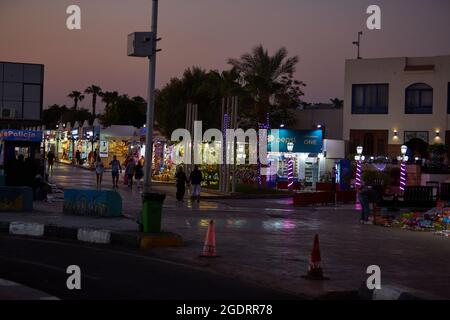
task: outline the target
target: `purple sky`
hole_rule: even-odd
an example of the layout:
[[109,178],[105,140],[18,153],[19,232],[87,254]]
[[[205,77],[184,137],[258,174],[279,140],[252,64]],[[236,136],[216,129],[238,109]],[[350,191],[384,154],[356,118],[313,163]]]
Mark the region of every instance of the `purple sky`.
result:
[[[157,86],[161,87],[172,77],[181,75],[185,68],[194,65],[209,69],[227,69],[226,59],[238,56],[260,43],[272,51],[286,45],[290,55],[298,55],[300,60],[295,77],[307,83],[305,100],[311,102],[327,102],[329,98],[343,97],[344,61],[356,55],[356,49],[351,43],[361,29],[364,33],[362,44],[362,57],[450,55],[450,0],[393,0],[381,1],[347,0],[160,0],[159,26],[160,46],[163,50],[158,57]],[[117,90],[124,94],[146,96],[147,62],[145,58],[131,58],[126,56],[126,39],[128,34],[134,31],[145,31],[149,29],[151,10],[151,0],[0,0],[0,61],[12,61],[41,63],[45,65],[45,106],[53,103],[73,105],[66,95],[73,90],[83,91],[89,84],[97,84],[105,90]],[[82,31],[69,31],[66,27],[66,7],[71,4],[78,4],[82,10]],[[382,12],[382,31],[370,31],[365,27],[367,18],[366,9],[370,4],[380,5]],[[80,105],[90,107],[90,100],[86,99]]]

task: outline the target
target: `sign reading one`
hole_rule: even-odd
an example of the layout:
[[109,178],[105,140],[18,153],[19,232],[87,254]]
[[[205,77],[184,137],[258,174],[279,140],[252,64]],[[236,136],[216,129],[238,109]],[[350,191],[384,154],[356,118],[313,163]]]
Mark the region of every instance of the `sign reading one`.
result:
[[[268,130],[268,152],[277,150],[275,145],[278,144],[278,152],[308,153],[321,153],[323,148],[323,139],[322,130],[300,130],[282,129],[278,129],[278,137],[276,137],[276,133],[272,130]],[[288,143],[293,143],[293,147],[292,151],[288,151]]]

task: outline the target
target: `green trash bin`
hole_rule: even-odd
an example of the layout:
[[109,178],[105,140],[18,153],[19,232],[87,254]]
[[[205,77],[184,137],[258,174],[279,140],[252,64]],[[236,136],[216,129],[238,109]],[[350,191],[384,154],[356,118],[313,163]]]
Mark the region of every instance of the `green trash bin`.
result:
[[141,232],[147,232],[156,233],[161,231],[162,208],[166,195],[157,193],[143,193],[142,196],[143,204],[141,216]]

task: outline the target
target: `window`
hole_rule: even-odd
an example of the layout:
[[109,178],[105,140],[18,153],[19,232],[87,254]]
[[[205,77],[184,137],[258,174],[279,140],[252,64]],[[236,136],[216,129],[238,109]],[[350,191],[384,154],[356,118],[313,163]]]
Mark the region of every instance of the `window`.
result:
[[352,87],[352,114],[388,114],[389,86],[388,84],[354,84]]
[[44,69],[42,65],[13,63],[0,63],[0,120],[8,119],[29,120],[38,120],[41,118],[42,104],[42,86]]
[[410,86],[406,88],[405,101],[405,114],[432,114],[433,102],[433,89],[429,85],[422,83],[418,83]]

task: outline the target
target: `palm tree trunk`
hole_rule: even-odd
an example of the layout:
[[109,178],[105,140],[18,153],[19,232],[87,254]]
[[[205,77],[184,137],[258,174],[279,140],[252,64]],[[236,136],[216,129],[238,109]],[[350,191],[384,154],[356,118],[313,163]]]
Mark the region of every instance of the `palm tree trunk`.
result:
[[93,112],[93,120],[95,120],[96,116],[96,94],[93,94],[93,102],[92,106]]

